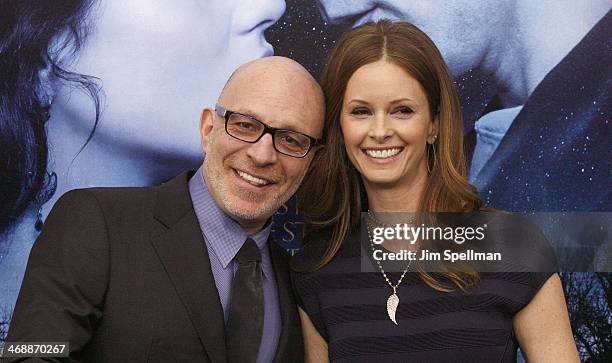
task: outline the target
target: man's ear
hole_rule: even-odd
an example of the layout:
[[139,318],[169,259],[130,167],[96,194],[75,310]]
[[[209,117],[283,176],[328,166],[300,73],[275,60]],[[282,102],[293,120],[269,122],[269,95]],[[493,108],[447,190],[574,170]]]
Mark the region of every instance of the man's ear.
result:
[[210,108],[204,108],[201,113],[200,122],[199,124],[201,137],[201,145],[204,152],[206,153],[207,149],[213,128],[214,119],[216,114],[215,111]]

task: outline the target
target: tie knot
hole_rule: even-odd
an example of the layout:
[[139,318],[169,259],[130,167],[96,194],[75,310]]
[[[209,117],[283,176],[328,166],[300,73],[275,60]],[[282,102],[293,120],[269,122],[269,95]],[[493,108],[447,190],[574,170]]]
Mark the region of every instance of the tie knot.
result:
[[254,240],[248,237],[247,239],[235,257],[239,264],[247,264],[254,261],[259,262],[261,261],[261,254],[259,249]]

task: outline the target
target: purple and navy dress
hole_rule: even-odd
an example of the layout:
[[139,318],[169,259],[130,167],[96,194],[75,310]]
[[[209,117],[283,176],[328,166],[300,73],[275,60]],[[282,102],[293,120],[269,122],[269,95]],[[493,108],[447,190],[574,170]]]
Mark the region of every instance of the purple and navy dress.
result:
[[[400,302],[396,314],[397,326],[390,320],[386,308],[387,300],[392,291],[380,272],[372,273],[361,272],[361,254],[360,233],[356,230],[344,243],[332,261],[320,270],[306,273],[292,272],[293,285],[299,306],[307,313],[318,332],[328,344],[330,362],[516,362],[518,344],[513,329],[512,318],[530,302],[542,286],[554,272],[495,272],[481,273],[479,281],[466,291],[443,292],[435,290],[424,283],[416,272],[408,272],[397,290]],[[327,246],[327,239],[319,237],[309,241],[294,258],[293,265],[299,269],[320,259]],[[386,273],[394,285],[402,273]]]

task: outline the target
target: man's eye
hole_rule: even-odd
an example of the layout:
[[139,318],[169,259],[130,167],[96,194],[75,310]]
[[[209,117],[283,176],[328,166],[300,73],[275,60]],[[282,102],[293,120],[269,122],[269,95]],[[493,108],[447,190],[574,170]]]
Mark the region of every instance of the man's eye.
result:
[[240,122],[236,124],[236,125],[242,129],[249,130],[253,129],[254,127],[255,126],[251,123],[247,122]]
[[351,111],[352,116],[353,115],[360,116],[369,115],[370,113],[370,111],[366,108],[356,108]]
[[284,136],[283,138],[283,142],[290,145],[295,145],[299,144],[298,140],[290,136]]

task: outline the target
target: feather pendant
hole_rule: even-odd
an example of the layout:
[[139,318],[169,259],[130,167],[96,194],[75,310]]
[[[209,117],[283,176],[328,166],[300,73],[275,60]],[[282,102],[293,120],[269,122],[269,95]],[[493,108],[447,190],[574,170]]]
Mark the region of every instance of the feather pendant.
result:
[[396,325],[398,325],[397,321],[396,320],[396,314],[397,308],[399,304],[399,297],[394,293],[390,295],[387,301],[387,309],[388,315],[391,321]]

